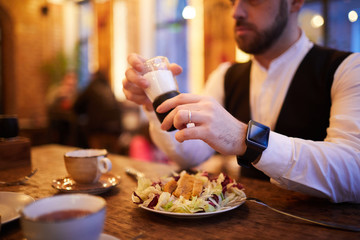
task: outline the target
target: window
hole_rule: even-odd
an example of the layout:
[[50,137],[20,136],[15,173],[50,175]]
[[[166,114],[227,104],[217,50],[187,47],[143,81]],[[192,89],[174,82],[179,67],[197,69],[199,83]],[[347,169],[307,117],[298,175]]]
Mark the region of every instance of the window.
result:
[[306,2],[300,14],[299,18],[300,24],[309,38],[314,42],[322,45],[347,51],[360,52],[360,20],[357,18],[360,13],[360,1],[356,0],[313,0]]
[[89,62],[89,43],[90,45],[89,39],[92,33],[91,16],[93,11],[90,2],[87,1],[79,3],[79,44],[78,55],[79,53],[78,59],[79,63],[78,76],[78,84],[80,88],[85,88],[88,84],[90,79]]
[[155,39],[156,45],[156,55],[166,56],[170,62],[174,62],[181,66],[183,70],[182,74],[176,77],[179,87],[180,92],[188,92],[188,68],[187,70],[188,62],[187,39],[187,24],[186,20],[182,16],[182,12],[186,4],[186,0],[157,0],[156,3],[156,35]]

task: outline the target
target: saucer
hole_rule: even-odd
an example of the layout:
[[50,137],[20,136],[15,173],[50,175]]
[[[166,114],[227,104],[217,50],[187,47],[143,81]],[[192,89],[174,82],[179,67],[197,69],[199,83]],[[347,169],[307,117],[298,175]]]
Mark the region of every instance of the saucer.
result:
[[97,183],[91,184],[84,184],[76,183],[71,177],[67,177],[59,179],[53,180],[52,185],[52,187],[56,189],[61,192],[70,193],[81,193],[96,194],[100,194],[109,190],[117,186],[120,180],[120,176],[116,176],[110,173],[107,173],[102,175]]
[[0,206],[1,224],[4,224],[10,222],[19,218],[20,216],[19,211],[26,205],[34,201],[36,201],[31,197],[22,193],[10,192],[0,192]]

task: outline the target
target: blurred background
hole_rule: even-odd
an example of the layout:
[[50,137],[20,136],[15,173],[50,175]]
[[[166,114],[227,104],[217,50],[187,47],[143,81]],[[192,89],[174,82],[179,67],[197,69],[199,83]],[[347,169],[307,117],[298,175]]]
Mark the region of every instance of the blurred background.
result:
[[[30,138],[33,146],[50,143],[55,143],[80,147],[97,147],[106,148],[111,152],[128,155],[145,160],[167,161],[152,144],[147,131],[147,123],[140,108],[126,101],[122,91],[122,82],[127,65],[127,54],[134,52],[139,53],[149,58],[158,55],[167,56],[171,62],[175,62],[182,66],[184,71],[177,79],[181,92],[200,92],[204,85],[208,76],[220,63],[228,61],[247,61],[248,56],[236,49],[233,37],[233,24],[230,0],[0,0],[0,114],[16,114],[19,120],[20,135]],[[360,51],[360,0],[307,0],[299,19],[300,24],[310,39],[318,44],[349,51]]]

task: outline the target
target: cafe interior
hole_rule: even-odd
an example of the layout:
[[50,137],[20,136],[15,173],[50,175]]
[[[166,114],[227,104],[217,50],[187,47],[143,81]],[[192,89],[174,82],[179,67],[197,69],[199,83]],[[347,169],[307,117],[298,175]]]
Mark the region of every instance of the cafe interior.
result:
[[[148,58],[161,55],[183,67],[183,73],[177,77],[180,92],[200,93],[210,73],[222,62],[247,61],[248,56],[236,48],[233,36],[230,0],[224,0],[90,0],[0,0],[0,114],[17,115],[21,135],[30,139],[33,146],[50,143],[54,143],[82,147],[104,147],[115,153],[128,154],[130,146],[136,136],[148,141],[146,121],[141,109],[126,100],[122,90],[122,80],[128,67],[127,56],[131,53],[138,53]],[[360,50],[360,22],[358,18],[360,3],[354,0],[308,0],[300,13],[299,23],[312,41],[322,45],[355,52]],[[98,71],[102,72],[119,104],[118,123],[114,130],[91,132],[87,126],[89,116],[85,112],[74,114],[72,106],[77,96],[90,84],[92,75]],[[98,116],[98,121],[104,121]],[[114,115],[112,121],[116,121]]]
[[[127,100],[123,92],[122,80],[128,67],[127,57],[131,53],[137,53],[147,58],[164,55],[172,62],[179,64],[184,70],[176,78],[180,92],[201,93],[210,74],[223,62],[247,62],[250,56],[237,48],[234,39],[231,1],[227,0],[0,0],[0,114],[17,117],[19,130],[18,135],[29,142],[31,147],[40,147],[32,153],[32,158],[42,159],[40,151],[41,146],[62,146],[61,151],[47,156],[62,159],[64,151],[79,148],[105,149],[121,162],[122,157],[130,157],[132,161],[161,163],[147,174],[153,175],[165,173],[163,165],[175,165],[153,144],[148,131],[148,121],[141,107]],[[360,52],[360,0],[306,0],[299,16],[299,24],[311,41],[324,46],[355,52]],[[164,219],[156,215],[144,215],[130,207],[120,210],[115,195],[125,190],[120,185],[120,189],[106,196],[109,204],[113,203],[114,209],[110,206],[104,232],[125,239],[166,239],[165,234],[174,234],[166,226],[167,220],[171,226],[179,225],[190,232],[195,240],[196,230],[190,224],[175,220]],[[97,112],[82,109],[76,102],[96,78],[101,78],[106,81],[104,92],[108,93],[106,98],[87,94],[87,100]],[[139,223],[140,230],[135,229],[135,216],[159,223],[150,227],[159,227],[164,234],[153,234],[146,230],[145,221]],[[296,232],[292,238],[286,237],[286,227],[274,228],[278,232],[270,236],[282,236],[289,239],[308,239],[301,235],[304,224],[294,228]],[[23,236],[15,222],[15,226],[1,226],[7,236]],[[308,231],[309,240],[312,233],[319,234],[316,239],[328,239],[334,232],[323,233],[317,228]],[[218,218],[224,223],[213,231],[229,230],[226,218],[236,221],[233,215]],[[51,195],[49,184],[31,197],[39,198]],[[34,182],[49,181],[54,171],[41,176],[39,168],[38,179],[34,176]],[[312,208],[326,213],[324,203],[318,200]],[[206,229],[198,239],[220,239],[206,233]],[[192,238],[179,231],[174,239]],[[352,217],[352,205],[336,212],[347,212]],[[296,198],[304,199],[303,194],[288,198],[295,206]],[[264,223],[261,232],[271,225],[263,219]],[[273,187],[272,191],[286,197],[286,193],[280,192]],[[119,223],[115,216],[132,224]],[[207,221],[213,227],[216,223],[215,218]],[[233,160],[230,168],[239,169]],[[121,171],[122,182],[128,181]],[[20,191],[30,194],[22,185]],[[130,196],[124,196],[125,201],[131,202]],[[136,165],[141,170],[145,170],[146,166]],[[225,239],[233,239],[232,235],[225,235]],[[256,235],[250,235],[248,239],[257,239]],[[267,213],[281,221],[281,217]],[[252,212],[246,207],[245,214]],[[276,203],[278,199],[274,197],[272,203]],[[261,212],[260,207],[255,207],[256,211]],[[237,224],[245,224],[239,219]],[[129,166],[131,161],[124,160]],[[337,237],[345,236],[340,232]],[[199,222],[199,226],[208,227]]]

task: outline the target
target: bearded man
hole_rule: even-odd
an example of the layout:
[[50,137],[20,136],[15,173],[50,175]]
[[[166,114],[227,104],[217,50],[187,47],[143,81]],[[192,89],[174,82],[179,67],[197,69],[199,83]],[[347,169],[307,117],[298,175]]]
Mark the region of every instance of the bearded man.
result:
[[[334,202],[353,202],[360,203],[360,189],[357,185],[360,181],[360,95],[360,54],[339,51],[314,45],[305,35],[298,25],[298,14],[305,0],[233,0],[233,17],[235,21],[235,35],[238,48],[252,55],[248,63],[222,64],[209,78],[203,95],[181,94],[164,102],[155,110],[161,114],[173,109],[160,125],[154,113],[151,103],[143,91],[149,84],[141,75],[144,60],[140,55],[132,54],[127,58],[130,65],[123,82],[125,95],[130,100],[144,106],[150,123],[150,132],[155,143],[172,159],[185,168],[195,166],[203,162],[216,152],[227,155],[236,155],[238,163],[242,166],[242,174],[252,177],[270,178],[271,182],[281,187],[310,195],[329,199]],[[181,73],[181,68],[174,63],[171,70],[175,75]],[[174,132],[165,132],[173,125],[179,130]],[[194,123],[194,127],[186,128],[188,122]]]

